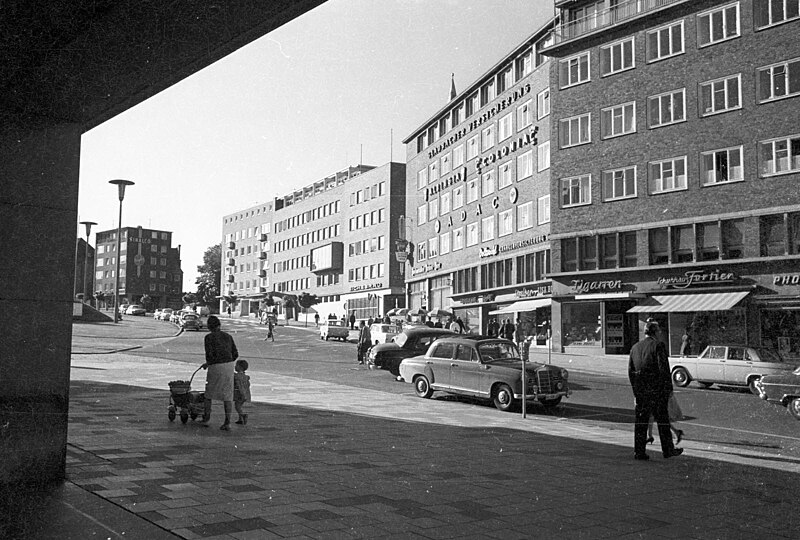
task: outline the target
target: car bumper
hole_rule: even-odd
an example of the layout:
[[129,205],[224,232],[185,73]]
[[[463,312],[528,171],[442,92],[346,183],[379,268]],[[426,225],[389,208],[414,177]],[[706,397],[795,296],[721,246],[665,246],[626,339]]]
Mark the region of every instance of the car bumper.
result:
[[[569,397],[572,391],[563,391],[559,392],[547,394],[542,393],[530,394],[525,395],[526,400],[550,400],[555,399],[561,397]],[[514,398],[520,400],[524,397],[520,394],[515,394]]]

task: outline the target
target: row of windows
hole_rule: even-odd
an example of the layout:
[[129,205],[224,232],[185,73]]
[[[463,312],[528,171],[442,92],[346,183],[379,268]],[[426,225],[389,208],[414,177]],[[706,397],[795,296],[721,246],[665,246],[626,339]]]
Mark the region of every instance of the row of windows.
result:
[[[499,119],[497,124],[493,123],[471,138],[464,144],[457,145],[451,152],[442,153],[441,157],[417,171],[417,188],[422,189],[428,185],[433,184],[446,175],[464,165],[465,161],[469,161],[478,157],[481,153],[490,149],[498,143],[510,138],[514,132],[513,121],[514,113],[508,113],[507,115]],[[533,113],[532,99],[517,108],[517,131],[521,131],[531,126]],[[538,120],[550,114],[550,96],[549,89],[544,89],[537,97],[539,115]]]
[[245,280],[231,283],[231,290],[242,290],[261,287],[266,287],[266,279],[261,279],[257,280],[255,279],[253,280]]
[[269,233],[270,225],[269,223],[263,223],[263,224],[250,227],[226,234],[226,243],[253,238],[254,237],[258,238]]
[[378,263],[370,265],[348,269],[348,282],[354,282],[384,277],[385,273],[385,263]]
[[383,181],[350,193],[350,206],[360,204],[384,195],[386,194],[386,185],[385,181]]
[[303,256],[285,260],[274,263],[273,268],[273,272],[276,273],[295,270],[301,268],[306,268],[310,266],[311,255],[307,255]]
[[341,212],[341,201],[337,200],[320,206],[286,219],[275,222],[275,231],[276,233],[291,229],[298,226]]
[[[316,282],[317,287],[332,286],[340,283],[341,278],[342,274],[332,273],[323,274],[317,275]],[[335,300],[333,297],[330,301],[339,300],[339,295],[334,295],[336,296]],[[323,299],[322,302],[328,301]]]
[[348,256],[354,256],[374,252],[385,249],[385,235],[381,235],[375,237],[369,238],[348,244]]
[[[464,206],[466,196],[466,204],[472,203],[483,197],[493,195],[497,191],[507,188],[513,185],[516,170],[516,181],[521,181],[533,176],[534,165],[533,160],[533,150],[520,154],[516,159],[516,169],[514,165],[514,159],[501,164],[495,169],[489,170],[477,177],[467,181],[465,185],[459,185],[449,191],[444,192],[438,197],[432,198],[426,203],[418,207],[417,216],[417,226],[421,226]],[[547,141],[537,146],[537,172],[550,168],[550,143]]]
[[312,231],[287,239],[279,241],[274,243],[274,252],[278,253],[320,241],[339,236],[341,233],[340,224],[337,224]]
[[497,74],[493,76],[483,83],[480,88],[455,105],[450,111],[433,123],[422,133],[417,138],[417,151],[421,152],[475,113],[533,72],[534,67],[540,67],[548,58],[540,53],[541,49],[552,44],[553,40],[553,34],[549,34],[536,43],[535,50],[529,49],[499,69]]
[[255,216],[259,215],[263,212],[265,215],[267,212],[267,208],[265,205],[264,207],[251,210],[249,210],[236,216],[229,217],[224,219],[225,224]]
[[269,251],[269,244],[267,239],[263,244],[259,244],[243,246],[230,250],[226,251],[226,258],[254,254],[258,255],[263,251]]
[[[703,152],[699,154],[698,163],[700,186],[704,187],[744,181],[744,153],[743,146],[734,147]],[[800,134],[758,142],[758,169],[761,177],[800,172]],[[647,185],[649,194],[657,194],[688,189],[688,176],[687,155],[650,162],[647,167]],[[600,176],[602,202],[610,201],[637,197],[637,165],[602,171]],[[578,176],[560,179],[561,206],[565,208],[592,204],[592,173]]]
[[[736,2],[697,14],[697,47],[702,48],[741,36],[740,19],[740,4]],[[648,31],[645,36],[645,56],[648,63],[659,61],[685,53],[685,44],[684,19]],[[635,68],[635,37],[631,36],[599,48],[600,74],[604,77]],[[755,18],[755,27],[759,28],[792,20],[798,19],[798,0],[758,0],[754,2]],[[562,89],[591,81],[591,56],[589,50],[578,54],[560,61],[559,66],[559,84]],[[584,16],[581,20],[584,24],[603,23],[594,16]],[[570,15],[574,17],[578,10],[571,10]],[[613,9],[609,14],[613,16]]]
[[[112,257],[108,258],[98,259],[97,264],[98,267],[105,266],[112,266],[116,264],[116,257]],[[151,266],[166,266],[168,263],[166,258],[150,257],[149,261]],[[120,264],[123,265],[127,264],[127,256],[123,254],[120,258]]]
[[519,285],[544,280],[550,272],[550,251],[549,249],[485,264],[453,272],[453,294],[459,294],[508,286]]
[[385,208],[381,208],[349,219],[349,231],[353,231],[381,223],[385,222]]
[[310,278],[302,278],[293,280],[277,283],[275,286],[275,290],[279,292],[286,292],[306,290],[310,288]]
[[[452,230],[418,243],[416,247],[418,260],[423,261],[463,249],[483,242],[487,242],[510,235],[514,232],[514,218],[516,212],[517,231],[527,230],[534,226],[534,214],[533,201],[519,205],[516,209],[510,209],[487,217],[480,220]],[[543,224],[550,221],[550,195],[539,198],[538,203],[538,224]]]

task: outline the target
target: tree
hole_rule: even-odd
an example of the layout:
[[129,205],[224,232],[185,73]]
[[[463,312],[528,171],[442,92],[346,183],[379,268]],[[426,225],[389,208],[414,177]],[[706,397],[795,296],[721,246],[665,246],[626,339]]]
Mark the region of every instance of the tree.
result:
[[220,243],[208,248],[204,253],[202,265],[197,266],[198,276],[196,282],[197,286],[196,301],[206,304],[212,304],[221,290],[221,273],[222,251]]
[[198,300],[198,296],[194,293],[185,293],[182,297],[182,299],[185,305],[189,305],[196,304]]
[[[307,313],[308,308],[320,303],[320,299],[314,294],[310,294],[304,291],[297,299],[297,304],[302,308],[304,313]],[[307,323],[307,316],[306,319],[306,325]]]

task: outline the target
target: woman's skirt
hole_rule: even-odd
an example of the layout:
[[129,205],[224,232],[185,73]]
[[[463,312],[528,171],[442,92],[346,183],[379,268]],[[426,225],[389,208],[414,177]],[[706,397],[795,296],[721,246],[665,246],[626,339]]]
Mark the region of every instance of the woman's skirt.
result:
[[228,363],[210,364],[207,369],[207,377],[205,395],[205,399],[228,401],[233,401],[234,362],[226,362]]

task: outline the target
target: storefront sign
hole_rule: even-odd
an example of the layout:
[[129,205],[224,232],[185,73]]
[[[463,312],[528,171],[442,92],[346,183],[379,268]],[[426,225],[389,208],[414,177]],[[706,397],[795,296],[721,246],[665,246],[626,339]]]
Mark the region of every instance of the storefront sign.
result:
[[500,246],[496,245],[491,247],[485,247],[480,249],[479,257],[482,258],[490,257],[498,255],[499,251],[499,247]]
[[442,268],[442,263],[438,262],[434,263],[425,264],[417,266],[412,269],[411,275],[414,276],[421,274],[438,270]]
[[458,171],[437,183],[426,188],[425,195],[425,201],[429,200],[431,196],[435,195],[455,184],[462,181],[466,181],[467,175],[467,168],[463,167]]
[[786,274],[782,275],[777,275],[773,276],[773,285],[800,285],[800,274]]
[[577,280],[572,280],[571,290],[576,294],[584,294],[592,292],[611,291],[622,289],[622,280],[591,281]]
[[506,245],[500,247],[498,252],[503,253],[520,249],[543,243],[548,239],[546,235],[539,235],[523,240],[519,241]]
[[350,289],[351,292],[364,291],[366,290],[381,289],[383,288],[383,284],[380,282],[377,283],[369,284],[353,286]]
[[515,298],[528,298],[542,296],[548,296],[552,295],[552,285],[541,285],[534,289],[525,289],[515,290]]
[[685,289],[695,285],[704,284],[710,284],[731,283],[735,281],[736,277],[733,273],[726,272],[698,270],[696,271],[687,271],[683,276],[667,277],[659,277],[657,281],[659,286],[681,289]]

